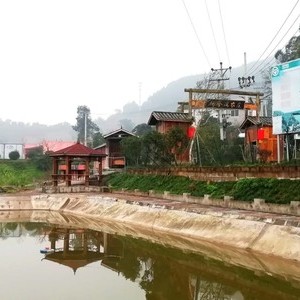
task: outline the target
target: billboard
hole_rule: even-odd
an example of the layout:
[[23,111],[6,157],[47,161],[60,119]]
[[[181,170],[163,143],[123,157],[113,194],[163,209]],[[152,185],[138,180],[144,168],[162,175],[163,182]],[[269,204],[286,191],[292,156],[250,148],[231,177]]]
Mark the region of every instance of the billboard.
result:
[[300,132],[300,59],[290,61],[276,66],[272,68],[272,83],[273,105],[273,134],[280,134],[295,133]]

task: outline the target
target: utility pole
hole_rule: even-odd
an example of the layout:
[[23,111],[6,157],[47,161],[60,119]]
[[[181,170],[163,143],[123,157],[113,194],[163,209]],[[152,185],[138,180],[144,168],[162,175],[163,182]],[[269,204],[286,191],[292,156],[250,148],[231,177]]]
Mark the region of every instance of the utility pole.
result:
[[246,52],[244,52],[244,75],[242,77],[238,77],[238,82],[241,89],[246,88],[251,86],[251,84],[255,83],[255,77],[253,76],[247,76],[247,65]]
[[87,114],[85,111],[84,120],[84,145],[87,146]]
[[[242,77],[238,77],[238,79],[239,87],[242,89],[247,90],[247,88],[251,86],[251,84],[255,83],[255,77],[253,76],[248,76],[247,78],[247,63],[246,52],[244,52],[244,74]],[[245,117],[249,116],[248,115],[248,110],[245,110]],[[248,98],[246,97],[245,96],[245,101],[248,102]]]
[[[225,77],[225,73],[226,75],[227,71],[231,71],[232,67],[231,66],[227,68],[223,68],[223,64],[224,63],[220,62],[220,68],[218,69],[211,68],[212,73],[213,71],[213,75],[209,80],[210,82],[215,81],[217,82],[217,90],[221,89],[220,88],[224,89],[224,81],[231,79],[229,77]],[[220,130],[220,139],[223,140],[226,138],[226,132],[224,129],[226,122],[226,117],[221,108],[219,111],[218,109],[218,114]],[[222,81],[223,84],[222,87],[220,86]],[[218,100],[220,96],[220,95],[218,92]]]

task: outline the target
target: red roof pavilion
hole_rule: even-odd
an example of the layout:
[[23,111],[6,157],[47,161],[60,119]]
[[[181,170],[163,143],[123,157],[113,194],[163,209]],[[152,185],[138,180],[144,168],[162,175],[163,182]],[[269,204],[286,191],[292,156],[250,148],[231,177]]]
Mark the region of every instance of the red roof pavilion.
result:
[[[102,168],[102,158],[108,155],[101,153],[101,151],[93,149],[83,145],[78,142],[78,143],[59,150],[48,155],[53,158],[53,172],[52,177],[54,186],[57,186],[60,179],[65,180],[66,186],[70,186],[72,178],[76,175],[73,171],[75,166],[79,166],[74,164],[74,162],[81,162],[85,165],[83,177],[84,177],[85,185],[89,187],[90,181],[90,168],[89,163],[93,161],[99,161],[98,174],[98,186],[101,182]],[[63,164],[66,166],[63,168],[59,168],[59,165],[61,165]],[[64,168],[63,174],[58,173]]]

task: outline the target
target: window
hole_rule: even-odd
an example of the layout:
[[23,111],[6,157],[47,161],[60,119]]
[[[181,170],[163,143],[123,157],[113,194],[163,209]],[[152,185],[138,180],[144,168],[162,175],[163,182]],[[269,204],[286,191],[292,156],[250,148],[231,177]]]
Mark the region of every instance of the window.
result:
[[237,110],[231,110],[231,116],[234,117],[238,117],[239,115],[239,110],[235,109]]

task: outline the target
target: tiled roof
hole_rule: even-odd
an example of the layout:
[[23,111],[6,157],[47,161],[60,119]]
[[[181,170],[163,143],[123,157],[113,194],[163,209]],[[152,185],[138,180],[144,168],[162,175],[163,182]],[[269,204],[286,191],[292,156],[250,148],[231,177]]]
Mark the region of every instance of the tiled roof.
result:
[[194,120],[193,119],[188,113],[170,112],[153,111],[149,119],[148,124],[149,125],[154,125],[159,121],[179,122],[190,123]]
[[102,153],[101,152],[101,151],[90,148],[79,143],[77,143],[75,144],[70,146],[52,153],[51,152],[50,156],[76,156],[80,157],[85,156],[96,156],[103,157],[107,155]]
[[114,135],[122,134],[122,133],[127,135],[134,136],[134,134],[122,128],[118,129],[114,131],[108,133],[103,136],[105,138],[107,138]]
[[240,126],[240,129],[244,129],[251,126],[272,126],[272,117],[265,117],[259,116],[261,117],[248,116],[243,122]]

